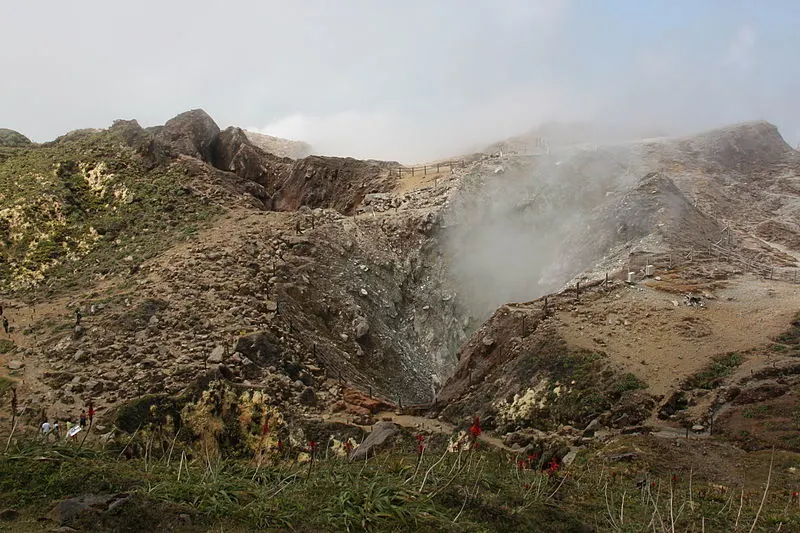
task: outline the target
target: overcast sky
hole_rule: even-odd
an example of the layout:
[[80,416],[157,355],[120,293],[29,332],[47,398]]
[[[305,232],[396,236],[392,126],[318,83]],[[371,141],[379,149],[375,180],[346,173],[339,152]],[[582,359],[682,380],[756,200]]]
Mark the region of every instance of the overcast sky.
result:
[[181,111],[201,106],[223,127],[234,125],[310,142],[318,152],[414,162],[446,156],[527,130],[546,120],[587,120],[681,133],[731,122],[762,118],[777,124],[789,143],[800,140],[799,2],[791,0],[498,0],[480,2],[471,0],[344,0],[160,1],[116,2],[108,0],[38,1],[0,0],[0,126],[18,130],[36,141],[46,141],[75,128],[108,126],[115,118],[136,118],[144,126],[160,124]]

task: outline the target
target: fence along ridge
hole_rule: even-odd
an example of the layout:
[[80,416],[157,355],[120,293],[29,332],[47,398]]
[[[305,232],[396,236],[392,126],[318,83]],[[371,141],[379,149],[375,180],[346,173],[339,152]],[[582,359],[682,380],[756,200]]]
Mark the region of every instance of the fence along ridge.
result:
[[390,168],[390,175],[395,173],[400,178],[405,173],[414,176],[420,171],[423,175],[427,175],[428,171],[440,173],[442,168],[447,169],[448,167],[451,171],[456,168],[464,168],[467,164],[466,160],[460,159],[462,160],[450,160],[442,162],[415,166],[404,166],[402,165]]

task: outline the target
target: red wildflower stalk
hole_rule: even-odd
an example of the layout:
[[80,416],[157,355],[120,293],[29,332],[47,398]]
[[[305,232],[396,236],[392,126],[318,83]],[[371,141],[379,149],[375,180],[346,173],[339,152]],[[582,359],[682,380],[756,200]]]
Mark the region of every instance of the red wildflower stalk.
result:
[[469,429],[470,434],[472,435],[473,439],[477,439],[480,435],[482,432],[482,430],[480,426],[479,417],[475,416],[472,425]]
[[560,467],[560,466],[556,458],[554,458],[556,457],[552,458],[549,464],[547,471],[548,475],[551,477],[555,476],[558,471]]
[[315,450],[318,444],[314,440],[310,440],[309,443],[310,457],[309,468],[306,479],[308,480],[310,477],[314,462]]
[[424,436],[420,434],[415,436],[418,443],[418,455],[421,455],[423,452],[425,447],[424,440]]

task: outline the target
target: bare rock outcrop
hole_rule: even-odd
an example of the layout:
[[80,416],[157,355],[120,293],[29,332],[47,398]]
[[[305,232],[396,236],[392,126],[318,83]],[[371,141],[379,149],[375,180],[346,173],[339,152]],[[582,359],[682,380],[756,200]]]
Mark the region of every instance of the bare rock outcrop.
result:
[[180,114],[166,122],[156,135],[156,138],[180,154],[186,155],[206,161],[212,161],[212,146],[220,131],[219,127],[209,115],[202,109],[195,109]]
[[218,134],[211,146],[211,161],[214,166],[221,170],[232,172],[245,179],[256,183],[265,188],[274,185],[277,171],[286,165],[278,158],[265,152],[253,144],[242,129],[234,127],[230,127]]

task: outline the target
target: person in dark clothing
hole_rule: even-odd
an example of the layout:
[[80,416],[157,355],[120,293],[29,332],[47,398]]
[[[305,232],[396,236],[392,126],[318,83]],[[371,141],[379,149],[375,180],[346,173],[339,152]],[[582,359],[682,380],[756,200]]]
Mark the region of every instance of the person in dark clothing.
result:
[[79,326],[81,321],[82,315],[79,309],[76,309],[75,314],[75,326]]
[[5,332],[7,335],[9,332],[9,323],[8,319],[4,316],[2,320],[2,325]]
[[79,424],[81,428],[85,428],[87,420],[87,416],[85,410],[82,409],[80,415],[79,420]]

